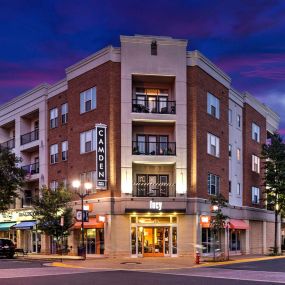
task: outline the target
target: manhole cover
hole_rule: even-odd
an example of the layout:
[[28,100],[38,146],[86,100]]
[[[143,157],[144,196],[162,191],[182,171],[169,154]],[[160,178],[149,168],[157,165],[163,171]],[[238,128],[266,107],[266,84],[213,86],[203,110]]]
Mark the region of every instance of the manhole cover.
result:
[[130,265],[135,264],[142,264],[139,262],[123,262],[120,264],[126,264],[127,265],[132,264]]

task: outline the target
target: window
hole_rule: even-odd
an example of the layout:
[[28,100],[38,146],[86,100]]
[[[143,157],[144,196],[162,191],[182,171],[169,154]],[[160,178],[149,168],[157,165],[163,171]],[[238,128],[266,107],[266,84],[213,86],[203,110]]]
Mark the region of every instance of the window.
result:
[[231,159],[232,155],[232,146],[233,145],[229,144],[229,156]]
[[56,108],[54,108],[50,110],[50,128],[54,128],[58,126],[58,109]]
[[52,181],[51,181],[50,185],[50,189],[54,191],[58,188],[58,182],[54,180]]
[[241,128],[241,117],[238,113],[237,118],[237,127],[240,128]]
[[241,159],[241,149],[239,148],[237,148],[237,161],[240,161]]
[[237,195],[241,195],[241,184],[239,183],[237,183],[237,190],[236,188],[237,192]]
[[232,189],[231,181],[229,181],[229,193],[231,193],[231,187]]
[[58,162],[58,144],[53,144],[55,145],[51,145],[50,148],[50,163],[53,164]]
[[80,134],[80,154],[90,152],[95,150],[96,146],[96,136],[95,129],[91,130],[84,132]]
[[68,103],[66,103],[62,105],[61,108],[61,118],[62,124],[66,124],[68,120]]
[[90,172],[81,173],[80,176],[81,185],[84,185],[85,182],[88,182],[92,184],[93,193],[95,191],[96,187],[96,171],[88,171]]
[[254,123],[252,123],[252,139],[256,141],[256,142],[260,142],[260,127]]
[[252,204],[259,204],[260,194],[260,189],[257,187],[252,187]]
[[252,155],[252,171],[258,173],[260,173],[260,158],[258,156],[254,155]]
[[230,109],[229,108],[228,117],[229,124],[232,124],[232,110]]
[[214,156],[219,157],[220,153],[219,140],[219,138],[209,133],[207,135],[207,148],[208,154],[210,154]]
[[68,159],[68,141],[64,141],[63,143],[62,141],[62,160],[65,161]]
[[156,41],[152,41],[151,46],[151,55],[157,55],[157,42]]
[[208,176],[208,193],[211,195],[217,195],[219,192],[220,177],[216,175],[209,173]]
[[202,239],[203,253],[209,253],[213,252],[213,248],[212,244],[213,240],[213,234],[210,228],[202,228]]
[[95,109],[96,109],[96,87],[91,88],[81,93],[80,94],[80,112],[81,114],[92,110]]
[[218,98],[213,95],[209,93],[207,95],[207,110],[208,114],[209,114],[217,118],[218,120],[220,117],[220,103]]

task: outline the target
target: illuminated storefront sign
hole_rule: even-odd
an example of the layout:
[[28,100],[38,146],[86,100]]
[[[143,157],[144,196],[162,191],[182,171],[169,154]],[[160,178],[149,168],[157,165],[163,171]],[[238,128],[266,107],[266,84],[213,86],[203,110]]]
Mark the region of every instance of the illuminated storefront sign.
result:
[[162,209],[162,202],[158,202],[150,201],[149,204],[149,208],[153,210],[157,210],[161,211]]
[[28,210],[10,210],[3,213],[0,213],[0,222],[7,222],[12,221],[14,222],[27,221],[35,219],[34,215],[34,211]]
[[103,124],[96,124],[96,132],[97,146],[96,153],[97,177],[96,188],[99,189],[107,189],[107,151],[106,136],[107,126]]

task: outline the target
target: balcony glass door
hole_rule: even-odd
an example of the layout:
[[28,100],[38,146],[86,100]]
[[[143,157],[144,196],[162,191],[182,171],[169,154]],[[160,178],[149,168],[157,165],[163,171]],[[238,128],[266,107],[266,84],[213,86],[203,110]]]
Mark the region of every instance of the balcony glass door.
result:
[[145,175],[137,175],[137,196],[141,197],[145,197],[146,196],[147,182],[147,176]]
[[158,154],[156,153],[157,151],[156,152],[157,141],[157,137],[155,136],[151,136],[151,134],[148,138],[148,150],[149,154],[154,155]]
[[159,108],[158,112],[161,113],[168,113],[167,103],[167,99],[169,98],[163,96],[159,96],[158,99],[158,108]]
[[146,137],[143,135],[138,135],[137,138],[137,142],[138,154],[146,154],[146,148],[145,150],[146,142]]
[[159,193],[159,188],[157,179],[157,175],[148,175],[148,196],[153,196],[157,197]]
[[163,197],[168,197],[168,175],[161,175],[159,176],[160,192],[160,196]]
[[148,98],[148,105],[149,111],[153,113],[157,113],[157,107],[156,98],[157,100],[156,96],[150,96],[146,97]]
[[168,136],[159,136],[159,151],[160,155],[166,155],[167,153],[168,140]]

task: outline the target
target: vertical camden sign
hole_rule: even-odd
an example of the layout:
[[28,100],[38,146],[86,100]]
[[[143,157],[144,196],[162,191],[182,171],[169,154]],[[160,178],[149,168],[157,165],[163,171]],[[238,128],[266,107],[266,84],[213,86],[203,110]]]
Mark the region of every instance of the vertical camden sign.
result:
[[106,138],[106,134],[107,126],[103,124],[96,124],[96,133],[97,149],[96,153],[97,153],[96,161],[97,169],[97,183],[96,188],[99,189],[107,189],[107,151]]

